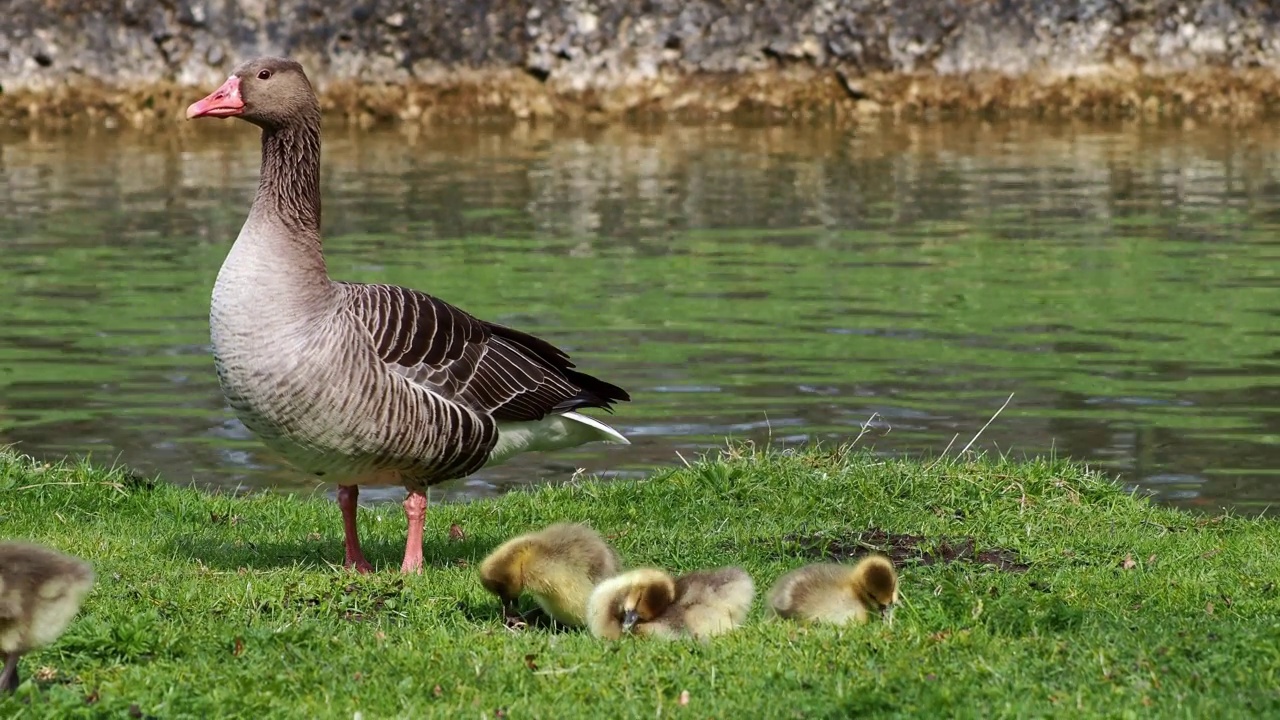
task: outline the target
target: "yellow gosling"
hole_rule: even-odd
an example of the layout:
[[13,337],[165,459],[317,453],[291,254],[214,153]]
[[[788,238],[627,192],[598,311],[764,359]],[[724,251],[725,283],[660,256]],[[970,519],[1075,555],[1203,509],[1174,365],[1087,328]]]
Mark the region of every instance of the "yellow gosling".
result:
[[42,546],[23,542],[0,542],[0,652],[5,653],[5,662],[0,675],[0,692],[16,690],[19,684],[18,661],[22,654],[53,642],[64,632],[78,611],[96,576],[88,563]]
[[479,569],[482,586],[501,599],[507,617],[518,616],[516,606],[519,596],[524,592],[530,593],[538,604],[556,621],[567,626],[580,627],[585,624],[587,599],[598,582],[616,574],[620,566],[619,555],[596,531],[582,524],[560,523],[512,539],[502,544],[486,557]]
[[781,617],[806,621],[844,625],[851,621],[865,623],[871,611],[877,611],[890,625],[898,597],[898,580],[896,571],[888,558],[880,555],[871,555],[852,566],[840,564],[815,564],[799,568],[784,575],[777,581],[768,594],[767,603],[774,612]]
[[602,582],[593,592],[588,604],[588,627],[594,636],[614,641],[627,633],[665,639],[692,637],[704,640],[731,631],[743,623],[754,599],[755,589],[751,577],[739,567],[727,567],[689,573],[676,579],[662,570],[647,568],[633,570]]

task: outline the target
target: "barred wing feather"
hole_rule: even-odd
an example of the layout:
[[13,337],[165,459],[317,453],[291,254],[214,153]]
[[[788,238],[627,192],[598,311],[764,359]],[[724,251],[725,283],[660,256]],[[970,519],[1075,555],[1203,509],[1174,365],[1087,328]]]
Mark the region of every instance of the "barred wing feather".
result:
[[431,295],[399,286],[342,284],[348,294],[350,311],[368,331],[378,356],[392,368],[445,398],[502,423],[536,421],[548,415],[595,407],[611,411],[613,403],[631,399],[624,389],[575,370],[567,354],[550,343],[523,332],[481,320]]

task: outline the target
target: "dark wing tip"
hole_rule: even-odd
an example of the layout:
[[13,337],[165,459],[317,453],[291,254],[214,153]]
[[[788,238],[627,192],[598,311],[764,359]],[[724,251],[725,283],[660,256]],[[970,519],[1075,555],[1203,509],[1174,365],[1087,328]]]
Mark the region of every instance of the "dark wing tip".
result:
[[614,403],[632,401],[629,393],[621,387],[599,379],[591,375],[570,369],[564,369],[564,374],[569,381],[581,389],[579,393],[557,405],[557,410],[571,410],[588,407],[596,407],[611,412]]
[[615,402],[632,400],[629,393],[620,387],[574,369],[575,365],[563,350],[536,336],[504,326],[492,323],[485,324],[492,333],[518,345],[527,355],[538,360],[545,367],[554,371],[579,389],[578,393],[557,403],[552,410],[559,412],[569,411],[581,408],[594,407],[612,411],[612,406]]

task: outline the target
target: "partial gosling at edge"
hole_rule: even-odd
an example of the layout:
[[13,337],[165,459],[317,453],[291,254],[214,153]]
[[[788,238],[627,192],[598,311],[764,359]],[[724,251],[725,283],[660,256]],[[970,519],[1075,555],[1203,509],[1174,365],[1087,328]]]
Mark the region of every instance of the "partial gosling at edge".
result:
[[87,562],[39,545],[23,542],[0,542],[0,650],[6,657],[0,676],[0,692],[16,690],[19,684],[18,661],[28,651],[50,644],[62,635],[77,613],[96,576]]
[[692,572],[675,579],[664,571],[652,568],[636,569],[606,580],[595,588],[588,603],[588,627],[595,637],[614,640],[627,633],[670,640],[691,636],[703,640],[732,631],[744,622],[754,599],[755,591],[753,579],[739,567],[725,567],[716,569]]
[[586,623],[587,602],[593,588],[601,581],[616,574],[621,566],[619,555],[596,531],[585,525],[574,523],[557,523],[540,530],[510,539],[491,552],[482,563],[479,570],[482,586],[501,599],[507,617],[518,616],[516,605],[521,593],[527,591],[554,620],[566,626],[580,627]]
[[791,571],[779,578],[768,594],[767,604],[778,616],[805,621],[843,625],[851,622],[866,623],[870,611],[878,611],[888,624],[892,624],[894,609],[898,601],[898,580],[896,571],[889,558],[879,555],[871,555],[852,566],[832,563],[813,564]]

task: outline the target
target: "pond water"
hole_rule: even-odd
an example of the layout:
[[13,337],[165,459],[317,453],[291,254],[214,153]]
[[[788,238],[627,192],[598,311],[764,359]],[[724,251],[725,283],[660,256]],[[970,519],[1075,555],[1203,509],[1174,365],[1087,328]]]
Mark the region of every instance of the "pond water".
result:
[[[1280,282],[1280,133],[1265,127],[964,123],[921,125],[884,124],[849,131],[713,127],[568,131],[545,128],[357,131],[335,126],[326,135],[323,176],[324,228],[331,273],[340,279],[403,284],[434,293],[482,317],[540,334],[571,352],[581,368],[629,388],[635,398],[609,420],[635,443],[524,457],[433,491],[433,499],[484,497],[524,483],[565,481],[577,470],[632,477],[723,445],[726,437],[780,445],[853,440],[884,453],[936,454],[966,445],[1011,394],[1014,398],[972,447],[1019,456],[1053,452],[1087,461],[1174,504],[1261,512],[1280,499]],[[0,440],[39,457],[92,454],[184,485],[305,489],[313,486],[265,452],[227,410],[218,392],[208,347],[209,288],[249,206],[258,170],[258,134],[241,122],[206,122],[159,135],[125,132],[0,134]]]

